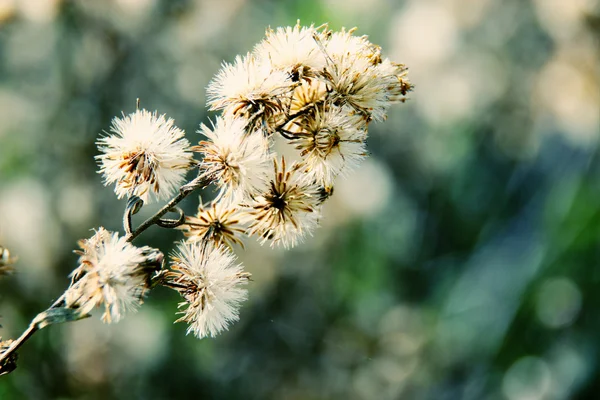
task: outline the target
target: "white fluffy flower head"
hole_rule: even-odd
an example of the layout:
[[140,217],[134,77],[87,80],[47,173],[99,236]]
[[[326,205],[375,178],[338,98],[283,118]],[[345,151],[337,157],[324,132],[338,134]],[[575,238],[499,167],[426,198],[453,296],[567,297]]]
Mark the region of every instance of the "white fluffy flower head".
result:
[[252,54],[248,54],[244,57],[238,56],[233,64],[224,63],[220,71],[208,85],[207,92],[211,110],[223,110],[224,114],[245,119],[250,131],[261,127],[278,116],[282,111],[282,95],[292,92],[294,85],[288,72],[275,70],[267,60],[257,60]]
[[331,186],[335,177],[341,174],[345,174],[357,166],[362,159],[366,157],[366,150],[365,141],[367,136],[365,123],[362,117],[345,108],[330,106],[315,112],[313,118],[305,120],[298,128],[298,132],[294,133],[297,139],[291,140],[299,151],[305,165],[306,180],[313,181],[325,186]]
[[100,150],[103,154],[96,156],[101,165],[100,171],[104,176],[104,185],[116,184],[115,191],[119,198],[135,195],[139,197],[146,203],[153,199],[164,199],[170,197],[184,181],[185,175],[192,162],[191,153],[188,152],[189,143],[184,137],[184,132],[175,126],[173,120],[142,109],[121,118],[114,118],[110,134],[99,139],[97,143]]
[[279,163],[275,159],[273,175],[265,181],[266,186],[263,191],[256,195],[250,205],[248,213],[249,227],[249,235],[259,235],[262,243],[271,240],[271,247],[279,243],[285,247],[293,246],[307,234],[311,234],[312,230],[318,225],[320,197],[317,185],[306,182],[301,171],[304,166],[295,163],[288,167],[284,159]]
[[223,118],[218,117],[212,129],[202,124],[200,132],[210,140],[201,142],[192,149],[203,154],[203,160],[200,166],[202,174],[220,188],[220,196],[232,202],[239,202],[246,198],[248,194],[254,191],[260,183],[263,176],[268,172],[270,165],[270,157],[268,151],[269,143],[262,133],[258,131],[248,135],[245,130],[245,120],[228,116]]
[[333,64],[329,64],[324,75],[325,80],[332,88],[334,92],[332,98],[335,103],[339,105],[348,105],[365,116],[367,120],[381,121],[385,119],[387,110],[391,103],[388,98],[388,91],[389,81],[386,76],[382,76],[381,71],[373,65],[369,59],[365,58],[356,57],[348,55],[340,58]]
[[240,287],[249,280],[250,274],[244,272],[242,266],[235,264],[235,256],[226,248],[222,246],[218,247],[209,242],[197,243],[181,242],[176,253],[173,258],[171,269],[166,275],[166,285],[178,291],[186,299],[178,307],[186,309],[180,312],[184,315],[175,322],[185,322],[189,324],[188,333],[192,332],[197,337],[215,336],[228,327],[229,323],[239,320],[239,308],[241,304],[247,297],[247,290]]
[[133,310],[140,306],[149,271],[147,267],[150,260],[158,261],[162,260],[162,254],[154,249],[147,247],[138,248],[126,241],[125,237],[121,237],[116,233],[112,233],[101,227],[96,232],[90,239],[80,241],[79,245],[81,249],[79,262],[80,266],[71,274],[75,283],[67,291],[66,302],[68,307],[76,307],[84,314],[88,313],[95,307],[105,305],[105,311],[102,318],[105,322],[118,322],[126,310]]
[[205,207],[200,198],[200,204],[196,216],[185,216],[185,223],[177,229],[183,230],[188,241],[192,242],[211,241],[217,246],[225,246],[231,249],[235,243],[244,248],[241,236],[246,232],[241,223],[241,212],[238,206],[223,201],[214,202],[210,205]]
[[355,29],[343,30],[333,33],[322,45],[322,49],[326,56],[327,62],[322,74],[321,79],[331,87],[332,93],[331,99],[338,105],[347,105],[363,115],[367,120],[380,121],[385,120],[387,111],[392,103],[404,101],[406,93],[412,89],[406,78],[406,68],[400,64],[395,64],[381,58],[381,51],[380,47],[371,43],[366,36],[353,36]]
[[317,29],[312,25],[308,27],[302,27],[299,23],[293,27],[280,27],[275,30],[271,29],[267,29],[265,39],[255,46],[254,53],[258,59],[269,60],[275,69],[285,71],[298,78],[304,75],[313,75],[313,70],[321,70],[325,63],[325,56],[318,46],[314,36],[318,37],[325,38],[325,34]]
[[337,61],[343,58],[351,57],[355,59],[360,58],[366,59],[370,61],[373,66],[382,61],[380,56],[381,48],[369,41],[367,36],[354,36],[355,28],[347,30],[342,27],[342,30],[331,34],[326,43],[326,54],[335,61]]

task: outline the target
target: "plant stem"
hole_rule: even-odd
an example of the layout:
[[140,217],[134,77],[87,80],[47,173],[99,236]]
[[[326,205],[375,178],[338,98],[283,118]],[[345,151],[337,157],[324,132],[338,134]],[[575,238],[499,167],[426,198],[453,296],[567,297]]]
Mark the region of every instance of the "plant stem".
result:
[[130,242],[140,235],[144,231],[159,221],[161,217],[175,207],[179,203],[196,189],[205,187],[210,183],[196,178],[195,180],[181,187],[178,194],[173,198],[164,206],[152,216],[147,219],[134,230],[126,235],[126,240]]
[[27,329],[22,334],[19,338],[13,341],[7,350],[0,355],[0,375],[4,374],[3,373],[3,367],[4,361],[8,358],[39,329],[37,324],[31,323]]

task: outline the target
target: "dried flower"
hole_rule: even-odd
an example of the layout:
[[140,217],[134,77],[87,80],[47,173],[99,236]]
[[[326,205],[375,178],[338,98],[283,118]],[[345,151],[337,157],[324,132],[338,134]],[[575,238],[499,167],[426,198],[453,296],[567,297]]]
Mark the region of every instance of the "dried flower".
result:
[[274,159],[274,176],[265,182],[267,186],[261,193],[257,194],[249,206],[248,218],[250,222],[249,235],[257,234],[262,238],[261,243],[271,240],[271,246],[281,244],[285,247],[294,246],[298,240],[302,239],[306,233],[311,233],[318,223],[319,211],[318,205],[320,196],[316,185],[306,182],[301,172],[304,167],[300,164],[292,164],[288,170],[284,158],[280,164]]
[[187,333],[193,332],[196,337],[201,338],[208,336],[215,336],[228,327],[229,323],[239,320],[239,308],[241,304],[247,297],[247,290],[241,288],[250,278],[250,274],[243,271],[242,265],[235,265],[235,256],[227,248],[222,246],[218,247],[209,242],[197,243],[182,242],[178,245],[178,250],[172,259],[171,271],[165,274],[165,285],[178,291],[185,301],[179,304],[183,316],[175,322],[187,322],[189,325]]
[[[295,88],[290,103],[288,115],[294,115],[301,114],[299,119],[303,119],[306,116],[310,116],[316,109],[323,105],[327,97],[327,85],[322,81],[315,79],[303,80],[300,85]],[[288,125],[286,128],[294,129]]]
[[278,114],[283,111],[282,96],[293,91],[294,85],[289,74],[280,70],[274,70],[268,62],[256,60],[252,54],[248,54],[244,57],[236,57],[234,64],[224,63],[220,71],[209,84],[207,91],[211,110],[223,110],[224,114],[239,118],[243,118],[246,122],[248,132],[267,127],[269,121],[276,119]]
[[95,307],[104,305],[105,309],[102,319],[107,323],[118,322],[126,310],[133,310],[140,305],[150,273],[155,269],[149,268],[152,264],[160,266],[162,259],[162,254],[158,251],[147,246],[139,248],[132,245],[123,237],[119,237],[117,233],[112,233],[100,227],[90,239],[79,241],[80,251],[75,252],[80,255],[78,268],[71,274],[73,282],[66,295],[66,306],[72,308],[78,308],[82,314],[87,314]]
[[263,175],[268,171],[270,157],[268,151],[268,141],[259,131],[252,134],[246,134],[244,130],[245,124],[244,120],[228,116],[224,118],[218,117],[212,130],[202,123],[200,132],[210,140],[202,141],[191,149],[203,154],[203,159],[200,165],[200,173],[212,181],[220,190],[219,197],[223,196],[233,202],[242,201],[249,193],[254,191],[260,183]]
[[[175,126],[173,119],[144,110],[113,119],[110,132],[96,141],[101,154],[96,157],[106,186],[114,184],[118,198],[129,197],[123,218],[126,238],[100,227],[91,238],[79,242],[79,265],[71,274],[71,284],[59,301],[33,319],[28,329],[15,341],[0,341],[0,376],[16,369],[16,349],[36,331],[48,325],[82,319],[94,308],[103,306],[103,322],[118,322],[127,310],[134,310],[141,304],[146,291],[159,284],[177,291],[183,298],[176,322],[188,322],[187,332],[200,338],[217,335],[238,319],[241,304],[248,296],[244,286],[250,279],[231,250],[235,243],[243,247],[242,234],[257,235],[261,244],[293,246],[318,226],[321,205],[333,195],[335,177],[346,173],[366,156],[365,142],[369,122],[385,120],[390,104],[404,101],[412,86],[408,81],[406,66],[382,58],[380,47],[370,42],[367,36],[354,36],[355,29],[333,32],[327,27],[301,26],[299,22],[295,26],[266,30],[266,37],[244,56],[238,56],[233,63],[224,63],[207,88],[209,109],[223,111],[211,127],[201,124],[200,131],[207,139],[190,148],[183,131]],[[152,225],[182,230],[187,239],[179,243],[169,269],[163,269],[163,254],[154,248],[133,246],[130,242]],[[200,203],[196,216],[186,216],[178,204],[193,191],[213,183],[220,192],[211,204]],[[178,195],[134,230],[131,218],[146,202],[171,197],[179,189]],[[289,165],[273,151],[280,144],[295,148],[300,162]],[[7,249],[0,246],[0,276],[9,272],[14,261]],[[199,167],[199,174],[184,186],[186,172],[193,166]],[[201,152],[202,160],[196,163],[191,152]],[[177,219],[163,218],[169,212],[178,214]]]
[[407,77],[408,71],[407,67],[403,64],[394,63],[386,58],[376,67],[379,69],[381,76],[388,80],[388,85],[386,89],[388,100],[392,103],[406,102],[406,96],[413,88],[412,84],[408,81]]
[[235,206],[226,204],[223,202],[213,202],[211,206],[204,208],[200,199],[200,204],[196,217],[187,216],[184,223],[179,229],[184,230],[184,234],[189,242],[212,241],[217,247],[224,246],[231,248],[234,243],[244,247],[240,237],[245,231],[241,224],[240,213],[239,209]]
[[331,100],[338,106],[348,105],[365,117],[367,121],[385,121],[387,111],[392,103],[405,100],[403,96],[413,88],[406,79],[406,68],[399,64],[393,64],[388,60],[382,61],[380,47],[369,42],[366,36],[357,37],[353,35],[354,29],[333,33],[327,42],[322,46],[327,58],[327,64],[323,71],[321,78],[330,86],[332,93]]
[[317,110],[311,118],[306,118],[298,125],[292,141],[300,152],[306,167],[307,179],[326,186],[331,186],[336,176],[353,168],[366,156],[365,142],[367,134],[364,120],[356,114],[338,107],[328,107],[324,110]]
[[380,121],[385,119],[385,113],[389,105],[386,89],[388,85],[387,81],[381,79],[377,69],[373,67],[371,61],[365,58],[356,58],[352,56],[348,56],[341,59],[333,65],[328,66],[323,75],[324,79],[332,88],[333,92],[331,97],[334,104],[341,106],[348,105],[361,114],[368,120]]
[[187,170],[191,165],[192,160],[191,155],[188,151],[189,143],[184,137],[184,132],[175,126],[173,120],[142,109],[121,118],[113,119],[111,134],[101,138],[97,142],[99,149],[103,154],[96,156],[101,165],[100,171],[104,176],[105,185],[116,183],[115,192],[119,198],[135,195],[139,197],[146,203],[150,201],[150,195],[158,199],[164,199],[170,197],[183,183]]
[[293,27],[280,27],[275,30],[271,29],[267,29],[265,39],[255,46],[254,53],[258,59],[269,60],[273,68],[279,70],[287,72],[295,82],[307,77],[314,76],[315,72],[321,70],[325,64],[325,57],[322,51],[320,50],[314,37],[321,37],[324,41],[326,38],[326,32],[321,31],[313,25],[306,27],[300,26],[299,22]]
[[358,29],[354,28],[347,30],[343,28],[338,32],[334,32],[330,34],[325,46],[325,51],[332,62],[342,62],[349,58],[359,59],[366,59],[373,65],[381,63],[381,48],[368,40],[368,36],[354,36],[354,32]]

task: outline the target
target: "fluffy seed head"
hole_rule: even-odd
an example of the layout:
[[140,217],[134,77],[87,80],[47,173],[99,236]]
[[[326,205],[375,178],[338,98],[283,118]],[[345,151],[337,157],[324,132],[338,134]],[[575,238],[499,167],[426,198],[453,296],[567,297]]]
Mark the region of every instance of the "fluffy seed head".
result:
[[244,57],[237,56],[233,64],[224,63],[221,69],[209,84],[207,90],[210,108],[212,110],[223,110],[224,114],[245,119],[248,132],[267,127],[269,121],[276,119],[283,110],[282,97],[293,90],[294,85],[288,72],[273,69],[269,62],[262,60],[257,60],[252,54],[248,54]]
[[235,265],[235,256],[226,248],[222,246],[218,247],[209,242],[197,243],[181,242],[176,253],[172,258],[171,269],[165,276],[165,285],[178,291],[185,301],[179,304],[183,316],[175,322],[187,322],[189,326],[187,332],[191,332],[197,337],[215,336],[227,328],[229,324],[239,319],[239,310],[241,303],[247,298],[247,291],[241,287],[250,279],[250,274],[243,271],[242,265]]
[[365,58],[356,58],[348,56],[340,59],[334,65],[329,65],[323,75],[324,79],[331,87],[334,92],[332,96],[332,100],[336,105],[341,106],[347,105],[363,115],[366,120],[383,121],[386,117],[386,112],[390,105],[387,89],[389,84],[387,77],[383,77],[378,69],[374,67],[369,59]]
[[142,109],[121,118],[115,118],[112,123],[111,133],[99,139],[97,143],[102,154],[96,156],[101,166],[99,173],[103,174],[105,186],[115,183],[115,191],[118,198],[135,195],[139,197],[146,203],[153,199],[164,199],[170,197],[179,187],[183,183],[187,169],[191,166],[192,158],[188,151],[189,143],[184,137],[184,132],[175,126],[173,120]]
[[324,186],[331,186],[335,177],[352,169],[366,156],[365,142],[367,134],[364,119],[349,110],[337,107],[326,107],[320,110],[317,108],[314,114],[298,123],[295,138],[291,140],[299,151],[305,165],[304,171],[308,180],[316,182]]
[[242,119],[227,116],[223,118],[218,117],[212,129],[203,124],[200,132],[210,140],[200,142],[198,146],[193,146],[193,150],[199,152],[204,156],[200,165],[201,173],[215,184],[220,190],[220,195],[233,202],[238,202],[245,198],[249,192],[253,192],[260,183],[262,177],[269,169],[268,141],[259,131],[252,134],[247,134],[244,129],[245,123]]
[[367,36],[354,36],[355,28],[347,30],[343,28],[341,31],[331,33],[325,45],[327,56],[337,62],[350,57],[357,59],[367,59],[373,66],[381,62],[381,48],[369,41]]
[[387,111],[392,103],[403,101],[406,93],[411,90],[411,86],[406,79],[406,68],[401,65],[382,60],[380,47],[371,43],[366,36],[353,36],[354,30],[343,30],[331,34],[328,40],[322,43],[322,51],[326,54],[327,63],[320,77],[330,88],[332,92],[331,99],[336,105],[341,106],[347,105],[363,115],[367,121],[380,121],[385,120]]
[[189,242],[211,241],[216,246],[226,246],[230,248],[235,244],[242,246],[241,236],[245,231],[241,224],[240,212],[236,206],[227,204],[224,202],[213,202],[211,206],[204,208],[200,199],[200,205],[196,216],[187,216],[184,223],[179,229],[184,230],[184,234]]
[[248,212],[249,228],[249,234],[261,236],[261,243],[271,240],[271,247],[279,243],[285,247],[293,246],[308,233],[310,234],[318,224],[319,210],[319,193],[316,185],[304,181],[300,170],[304,167],[300,164],[293,164],[288,168],[283,157],[281,163],[274,161],[274,175],[265,182],[266,186],[254,199],[250,204]]
[[295,88],[290,103],[289,114],[293,115],[304,112],[308,109],[314,109],[323,105],[327,97],[327,86],[323,81],[315,79],[303,80],[299,86]]
[[139,248],[132,245],[123,237],[119,237],[117,233],[112,233],[100,227],[91,238],[78,242],[81,250],[76,252],[80,255],[78,268],[71,274],[73,282],[66,295],[66,301],[67,307],[78,308],[82,314],[87,314],[95,307],[104,305],[105,309],[102,318],[104,322],[110,323],[119,321],[126,310],[134,310],[140,305],[150,273],[162,263],[162,254],[158,251],[147,246]]
[[382,79],[387,81],[387,86],[386,91],[388,99],[391,103],[405,102],[407,94],[414,88],[407,78],[408,70],[405,65],[392,62],[386,58],[375,68],[377,68]]
[[300,26],[299,22],[295,27],[280,27],[275,30],[270,28],[266,31],[266,35],[265,39],[255,46],[254,53],[258,59],[269,60],[273,68],[279,70],[287,72],[292,76],[292,80],[297,81],[305,77],[314,76],[314,73],[323,68],[325,61],[324,53],[320,50],[314,37],[320,37],[324,40],[326,34],[324,30],[320,30],[312,25],[308,27]]

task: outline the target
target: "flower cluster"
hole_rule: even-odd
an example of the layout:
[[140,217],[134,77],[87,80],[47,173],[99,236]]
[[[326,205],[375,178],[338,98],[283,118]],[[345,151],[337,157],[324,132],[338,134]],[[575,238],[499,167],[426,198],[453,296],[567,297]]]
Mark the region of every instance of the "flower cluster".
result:
[[[368,123],[385,120],[390,105],[403,101],[411,88],[405,67],[382,57],[380,48],[352,30],[331,31],[327,26],[297,26],[270,30],[251,52],[223,65],[207,88],[210,109],[221,112],[211,125],[202,124],[198,133],[204,138],[192,147],[172,119],[141,109],[113,120],[111,131],[98,140],[100,172],[106,185],[114,185],[117,196],[129,198],[124,218],[126,237],[99,228],[92,237],[80,242],[79,267],[71,274],[72,282],[64,297],[64,305],[84,316],[96,307],[104,307],[103,321],[115,322],[122,318],[124,311],[138,308],[148,288],[161,285],[177,291],[183,299],[179,321],[189,323],[188,331],[199,337],[214,336],[238,319],[239,307],[248,294],[242,287],[251,277],[235,260],[234,247],[243,247],[243,236],[254,236],[262,243],[286,247],[294,246],[318,226],[322,204],[332,195],[336,178],[357,166],[365,156]],[[130,243],[142,230],[153,224],[180,229],[187,238],[178,245],[169,266],[164,266],[162,252],[149,247],[136,247]],[[187,216],[175,207],[190,191],[211,185],[216,189],[216,196],[210,204],[200,201],[197,215]],[[174,196],[168,205],[136,231],[131,228],[131,216],[149,202]],[[180,220],[169,220],[161,218],[167,211],[180,211]],[[185,185],[187,171],[197,168],[197,176]],[[286,159],[274,149],[287,145]],[[10,256],[2,252],[3,261]]]
[[[29,327],[17,340],[0,341],[0,376],[16,368],[17,350],[34,332],[50,324],[80,320],[97,307],[103,308],[102,321],[109,323],[119,321],[127,311],[137,310],[149,290],[160,285],[176,291],[184,299],[179,305],[181,317],[176,321],[189,323],[187,331],[200,338],[217,335],[238,319],[241,304],[247,297],[245,286],[251,276],[236,260],[234,248],[243,246],[244,236],[254,237],[261,243],[288,248],[297,244],[318,226],[322,204],[332,196],[336,179],[356,167],[367,154],[366,145],[369,123],[385,120],[390,105],[404,101],[411,88],[405,66],[382,57],[381,50],[364,36],[355,36],[355,29],[334,31],[325,26],[300,26],[267,30],[265,38],[248,53],[224,64],[207,88],[210,110],[221,112],[210,126],[202,124],[198,133],[204,137],[193,147],[171,118],[138,107],[134,113],[113,119],[111,130],[96,141],[101,154],[96,156],[105,185],[113,185],[117,198],[128,198],[123,219],[125,237],[100,227],[91,238],[79,241],[79,265],[72,273],[69,288],[51,307],[34,318]],[[162,252],[147,246],[137,247],[131,242],[152,225],[181,229],[186,239],[180,242],[167,266]],[[201,201],[196,216],[187,215],[176,205],[194,191],[211,185],[217,194],[210,204]],[[134,230],[131,217],[149,202],[169,199],[168,203]],[[9,272],[14,261],[7,249],[0,246],[0,276]],[[187,182],[186,176],[191,169],[197,169],[197,175]],[[163,218],[169,212],[179,213],[178,219]],[[286,157],[275,150],[287,146]]]
[[[392,103],[403,102],[411,87],[406,77],[406,68],[381,57],[381,48],[370,42],[366,36],[354,36],[354,29],[335,32],[326,27],[298,26],[270,30],[251,53],[236,58],[232,64],[225,63],[207,88],[210,109],[223,111],[212,129],[202,125],[201,133],[208,139],[192,149],[201,154],[200,171],[219,188],[218,200],[225,201],[230,210],[242,209],[248,226],[247,234],[257,236],[261,242],[289,247],[315,228],[319,219],[320,205],[327,197],[319,194],[332,192],[335,179],[355,167],[366,155],[367,128],[370,121],[383,121]],[[274,151],[274,143],[278,139],[294,150],[294,160],[285,160]]]
[[[172,120],[144,110],[113,120],[112,133],[97,141],[102,154],[98,156],[105,184],[115,184],[115,192],[120,197],[139,198],[144,202],[171,196],[184,182],[186,171],[195,166],[199,169],[195,182],[214,185],[218,193],[210,205],[201,202],[196,216],[184,216],[180,228],[188,240],[180,244],[168,270],[163,270],[154,277],[158,283],[178,291],[183,298],[183,316],[178,320],[190,323],[189,331],[200,337],[216,334],[237,318],[239,305],[247,293],[238,287],[250,278],[240,265],[234,265],[233,246],[243,247],[243,236],[256,236],[261,243],[290,247],[312,233],[319,223],[321,205],[332,195],[336,178],[354,168],[366,155],[367,124],[384,120],[390,105],[403,101],[411,88],[405,67],[382,57],[380,48],[370,42],[366,36],[355,36],[355,29],[334,31],[325,26],[297,26],[267,30],[266,36],[251,52],[223,65],[207,88],[210,109],[222,112],[210,126],[202,124],[199,133],[205,138],[192,148]],[[68,294],[68,304],[87,312],[94,306],[105,304],[104,320],[118,320],[123,310],[138,305],[149,278],[147,269],[141,268],[149,250],[133,247],[125,239],[101,229],[94,236],[83,243],[79,268],[73,274],[74,282]],[[275,151],[277,141],[290,149],[287,160]],[[200,154],[200,161],[193,160],[192,153]]]

